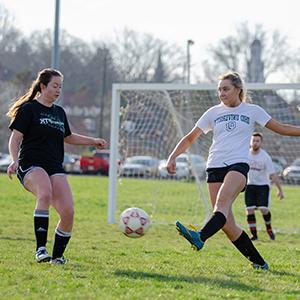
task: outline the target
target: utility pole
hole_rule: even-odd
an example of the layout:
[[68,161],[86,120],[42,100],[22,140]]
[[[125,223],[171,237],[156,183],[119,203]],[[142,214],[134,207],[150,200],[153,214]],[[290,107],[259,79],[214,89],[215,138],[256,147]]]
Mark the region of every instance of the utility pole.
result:
[[55,14],[54,33],[54,39],[52,53],[52,60],[51,64],[52,68],[57,69],[59,69],[60,65],[59,52],[59,24],[60,6],[60,0],[55,0]]
[[[54,35],[52,52],[52,56],[51,67],[58,70],[60,67],[60,56],[59,33],[59,29],[60,9],[60,0],[55,0],[55,14],[54,31]],[[58,101],[61,104],[59,105],[63,105],[63,97],[64,99],[63,93],[63,89],[59,98]]]
[[103,51],[103,61],[102,80],[102,89],[100,107],[99,126],[99,136],[101,136],[101,138],[104,134],[103,126],[104,122],[104,116],[105,100],[107,93],[107,75],[108,53],[108,49],[104,48]]

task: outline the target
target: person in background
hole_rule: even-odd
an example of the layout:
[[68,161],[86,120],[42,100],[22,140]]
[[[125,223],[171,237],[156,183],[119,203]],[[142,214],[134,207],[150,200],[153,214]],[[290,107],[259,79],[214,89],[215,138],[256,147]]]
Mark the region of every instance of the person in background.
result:
[[218,95],[220,103],[208,109],[200,118],[192,129],[180,140],[171,153],[167,161],[167,169],[170,174],[176,173],[176,157],[187,150],[204,133],[213,132],[212,144],[210,148],[207,163],[207,181],[211,203],[214,208],[212,216],[200,231],[191,230],[187,228],[180,222],[176,221],[176,227],[180,234],[197,250],[201,250],[207,240],[222,229],[233,244],[252,264],[253,268],[266,270],[270,267],[260,254],[245,231],[236,224],[232,208],[233,202],[245,188],[249,169],[249,160],[248,156],[250,140],[255,127],[256,123],[282,135],[300,136],[300,127],[281,123],[275,120],[262,108],[258,105],[247,103],[247,93],[239,72],[229,72],[219,77],[218,88]]
[[[102,149],[108,145],[104,139],[86,136],[71,132],[66,114],[63,108],[55,103],[61,92],[63,81],[63,75],[57,70],[48,68],[40,71],[26,94],[16,99],[7,114],[11,121],[9,126],[11,133],[8,146],[12,162],[6,170],[10,179],[15,172],[23,187],[37,198],[34,213],[34,228],[36,240],[36,251],[35,258],[38,263],[49,261],[53,264],[64,264],[66,260],[63,255],[71,236],[73,225],[74,212],[73,197],[63,165],[64,153],[64,143],[76,145],[87,145]],[[48,253],[46,247],[47,242],[49,218],[49,208],[51,204],[61,217],[56,227],[52,257]]]
[[248,180],[245,192],[245,201],[247,216],[247,220],[251,234],[252,234],[251,240],[257,240],[258,238],[257,233],[255,211],[257,208],[261,211],[265,224],[267,232],[271,240],[275,240],[275,235],[272,229],[271,223],[270,202],[270,192],[271,182],[275,184],[278,190],[277,195],[281,201],[284,197],[279,178],[275,171],[271,157],[265,150],[261,148],[263,137],[262,133],[254,132],[251,138],[249,154],[250,168],[248,175]]

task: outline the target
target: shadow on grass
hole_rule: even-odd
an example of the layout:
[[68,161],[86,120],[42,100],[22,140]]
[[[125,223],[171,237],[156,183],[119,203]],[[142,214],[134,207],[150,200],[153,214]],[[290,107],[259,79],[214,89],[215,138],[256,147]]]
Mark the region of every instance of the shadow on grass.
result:
[[219,287],[227,289],[228,288],[239,290],[243,290],[260,292],[267,291],[260,288],[249,286],[233,280],[231,278],[227,280],[219,279],[213,279],[202,276],[194,276],[196,277],[188,276],[183,276],[165,275],[157,273],[141,272],[126,270],[117,270],[113,273],[117,276],[129,277],[133,279],[153,279],[158,281],[171,282],[184,282],[193,284],[194,283],[198,283],[196,284],[202,283],[206,285],[218,285]]
[[300,274],[297,274],[284,271],[280,271],[272,270],[272,269],[268,272],[270,272],[274,275],[279,276],[289,276],[297,278],[299,281],[300,279]]
[[0,240],[4,240],[15,241],[26,241],[35,242],[35,239],[20,237],[14,237],[0,236]]

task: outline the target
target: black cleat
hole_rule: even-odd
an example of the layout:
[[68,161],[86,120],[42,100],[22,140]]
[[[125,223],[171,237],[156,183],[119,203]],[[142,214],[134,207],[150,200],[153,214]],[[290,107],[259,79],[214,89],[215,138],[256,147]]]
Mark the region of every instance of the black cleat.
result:
[[62,256],[62,257],[57,258],[53,259],[52,259],[50,263],[54,265],[63,265],[67,263],[67,259]]

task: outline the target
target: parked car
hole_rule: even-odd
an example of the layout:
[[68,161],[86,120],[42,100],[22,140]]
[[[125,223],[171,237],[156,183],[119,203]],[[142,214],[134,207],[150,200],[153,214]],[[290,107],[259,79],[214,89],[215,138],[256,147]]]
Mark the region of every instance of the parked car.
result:
[[177,162],[176,165],[176,173],[172,175],[173,174],[169,174],[166,168],[166,160],[161,160],[158,167],[159,171],[159,175],[161,178],[165,178],[184,179],[189,179],[190,177],[190,169],[187,163],[181,162]]
[[5,172],[7,171],[7,167],[9,166],[11,162],[11,158],[9,154],[1,153],[0,164],[0,172]]
[[274,168],[277,175],[280,176],[281,176],[284,169],[282,166],[282,165],[275,161],[272,161],[273,163]]
[[134,157],[129,157],[125,160],[124,164],[121,165],[120,170],[120,176],[125,176],[144,177],[157,177],[159,174],[158,168],[159,164],[159,159],[155,157],[149,156],[132,156]]
[[190,177],[192,178],[194,177],[193,172],[193,167],[195,173],[198,177],[201,180],[205,178],[206,174],[205,172],[206,168],[206,160],[200,155],[195,154],[191,154],[183,153],[178,156],[176,160],[176,163],[184,163],[189,167],[190,173]]
[[272,156],[272,161],[276,172],[281,178],[284,169],[288,166],[287,160],[283,157],[279,156]]
[[287,167],[283,170],[282,175],[283,179],[288,183],[299,183],[300,181],[300,158],[297,158],[297,159],[293,161],[291,165]]
[[66,172],[72,174],[78,174],[82,173],[82,171],[80,165],[80,156],[78,155],[73,154],[65,153],[64,158],[63,165]]
[[80,159],[80,166],[82,173],[100,174],[107,175],[108,175],[109,169],[109,150],[97,150],[93,152],[91,156],[82,156]]
[[283,169],[284,168],[288,166],[287,160],[284,157],[280,156],[272,156],[272,159],[273,163],[280,165]]
[[9,156],[9,154],[0,152],[0,159],[5,158],[8,156]]
[[[71,154],[65,154],[64,157],[63,165],[66,172],[69,173],[81,173],[80,165],[79,162],[79,158],[81,157]],[[11,159],[9,154],[5,154],[7,155],[2,155],[2,157],[0,160],[0,172],[6,172],[7,170],[7,168],[11,162]]]

